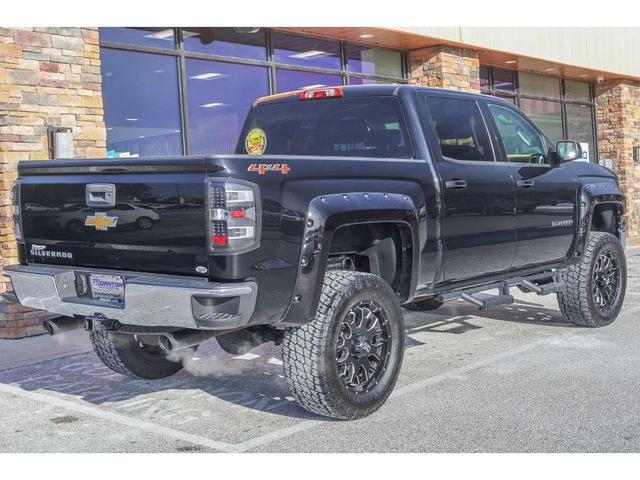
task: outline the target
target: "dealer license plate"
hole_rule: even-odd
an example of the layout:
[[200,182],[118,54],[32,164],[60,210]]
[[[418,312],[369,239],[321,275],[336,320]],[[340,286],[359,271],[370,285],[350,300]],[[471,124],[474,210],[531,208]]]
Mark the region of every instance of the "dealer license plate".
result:
[[91,297],[94,299],[113,303],[122,306],[124,303],[124,292],[125,286],[124,277],[113,275],[105,275],[91,274],[90,277]]

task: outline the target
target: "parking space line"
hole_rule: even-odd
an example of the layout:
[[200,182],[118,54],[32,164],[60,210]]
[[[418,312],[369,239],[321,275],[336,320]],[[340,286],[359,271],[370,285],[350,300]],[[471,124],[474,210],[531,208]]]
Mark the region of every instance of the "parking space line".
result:
[[59,398],[46,394],[33,391],[27,391],[13,385],[0,384],[0,392],[6,393],[28,399],[36,402],[43,403],[114,423],[159,435],[224,452],[232,452],[236,450],[233,445],[177,430],[123,415],[76,402]]
[[[415,382],[395,390],[391,395],[389,400],[397,399],[425,388],[456,377],[502,360],[528,351],[550,342],[575,335],[579,332],[592,332],[592,329],[581,329],[545,338],[505,351],[490,356],[449,371]],[[243,452],[293,435],[297,433],[309,430],[318,426],[328,424],[328,420],[308,420],[292,426],[279,430],[236,444],[234,450],[238,452]],[[640,306],[625,309],[625,315],[640,312]]]

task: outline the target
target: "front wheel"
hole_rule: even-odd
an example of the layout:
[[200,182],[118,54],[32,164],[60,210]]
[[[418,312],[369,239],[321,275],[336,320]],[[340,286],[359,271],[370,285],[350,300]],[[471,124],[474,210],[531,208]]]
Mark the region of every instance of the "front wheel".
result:
[[325,277],[320,303],[314,320],[300,327],[287,330],[283,342],[283,366],[288,385],[295,399],[306,409],[314,413],[339,419],[352,420],[367,416],[376,411],[386,401],[396,382],[404,354],[404,327],[402,313],[398,299],[391,287],[378,276],[366,273],[347,271],[329,271]]
[[576,325],[590,327],[599,327],[609,325],[616,319],[623,305],[626,287],[626,260],[624,251],[618,239],[611,234],[604,232],[590,232],[581,262],[565,269],[562,273],[563,278],[566,283],[566,289],[558,294],[558,301],[561,311],[566,318]]

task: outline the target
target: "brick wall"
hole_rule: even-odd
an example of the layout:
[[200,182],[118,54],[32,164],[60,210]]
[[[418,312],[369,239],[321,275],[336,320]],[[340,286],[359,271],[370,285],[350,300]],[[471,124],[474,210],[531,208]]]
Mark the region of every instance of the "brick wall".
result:
[[409,59],[410,79],[412,84],[480,93],[479,62],[478,54],[475,50],[446,46],[436,46],[409,52]]
[[[10,189],[15,180],[18,161],[48,159],[47,127],[54,126],[72,127],[76,157],[106,157],[106,133],[103,116],[98,38],[98,28],[0,28],[0,267],[16,262],[16,250],[10,214]],[[0,302],[0,338],[14,338],[40,333],[39,324],[46,313]],[[8,288],[7,278],[0,275],[0,293]]]
[[628,231],[629,237],[640,237],[640,164],[633,162],[633,146],[640,146],[640,83],[627,80],[612,80],[596,86],[596,118],[599,154],[601,159],[611,159],[614,171],[618,174],[622,189],[626,192]]

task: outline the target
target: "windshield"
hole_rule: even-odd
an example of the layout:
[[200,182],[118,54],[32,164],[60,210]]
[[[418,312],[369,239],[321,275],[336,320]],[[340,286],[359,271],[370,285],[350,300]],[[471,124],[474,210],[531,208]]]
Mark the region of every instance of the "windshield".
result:
[[409,158],[413,156],[413,151],[408,137],[406,124],[397,98],[389,96],[380,97],[361,97],[315,100],[259,105],[254,109],[244,127],[238,143],[236,153],[247,154],[247,136],[258,129],[264,132],[265,145],[261,152],[265,154],[280,155],[351,156]]

